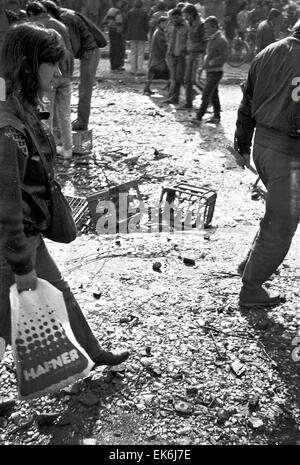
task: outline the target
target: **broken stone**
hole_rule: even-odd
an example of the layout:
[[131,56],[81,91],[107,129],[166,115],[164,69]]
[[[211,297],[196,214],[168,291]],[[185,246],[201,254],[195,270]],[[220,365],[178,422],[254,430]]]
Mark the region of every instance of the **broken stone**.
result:
[[177,430],[177,434],[181,436],[189,434],[192,432],[192,428],[189,426],[185,426],[187,427],[180,428]]
[[17,424],[20,419],[21,419],[21,415],[20,412],[15,412],[11,414],[9,418],[11,420],[15,423]]
[[154,271],[161,272],[161,270],[162,264],[159,262],[155,262],[154,264],[153,262],[152,268]]
[[176,412],[180,414],[187,415],[191,414],[193,411],[193,405],[189,403],[184,401],[180,401],[180,402],[175,403],[174,407]]
[[117,373],[122,374],[120,373],[125,373],[125,365],[123,364],[118,364],[120,365],[116,365],[109,367],[109,371],[113,373]]
[[245,365],[243,364],[238,360],[235,360],[230,366],[232,370],[236,376],[240,377],[245,373],[246,369]]
[[32,415],[26,418],[23,418],[19,412],[15,412],[15,413],[11,415],[10,419],[12,419],[16,425],[20,428],[25,428],[29,427],[33,424],[34,420],[34,416]]
[[144,395],[143,396],[143,400],[145,404],[146,405],[150,405],[153,400],[155,396],[151,394],[146,394]]
[[141,364],[145,367],[150,366],[152,362],[148,358],[144,357],[140,359]]
[[77,395],[79,394],[81,390],[78,384],[75,384],[68,386],[62,389],[61,392],[61,393],[66,395],[69,396],[73,395]]
[[225,409],[218,409],[217,416],[217,423],[219,424],[223,424],[230,418],[231,414],[231,412],[229,410]]
[[145,349],[147,356],[151,356],[151,346],[147,346]]
[[146,370],[154,377],[160,377],[162,373],[161,369],[159,368],[161,367],[148,365],[147,367],[146,365]]
[[300,337],[299,335],[295,337],[294,337],[291,343],[292,346],[294,347],[300,345]]
[[262,420],[260,418],[254,417],[250,417],[248,420],[251,427],[255,429],[257,429],[262,428],[264,424]]
[[187,387],[186,390],[186,395],[190,396],[194,396],[198,395],[198,388],[194,387]]
[[142,411],[146,409],[146,406],[145,405],[141,403],[137,403],[136,406],[136,408],[140,411]]
[[98,300],[99,300],[102,294],[102,292],[98,291],[94,291],[93,293],[93,297]]
[[259,396],[255,395],[251,395],[249,398],[248,403],[248,407],[250,411],[255,411],[259,409]]
[[183,263],[188,266],[194,266],[196,263],[194,259],[186,257],[183,258]]
[[43,414],[39,414],[36,419],[39,427],[46,426],[53,424],[55,420],[59,417],[59,414],[57,413],[45,413]]

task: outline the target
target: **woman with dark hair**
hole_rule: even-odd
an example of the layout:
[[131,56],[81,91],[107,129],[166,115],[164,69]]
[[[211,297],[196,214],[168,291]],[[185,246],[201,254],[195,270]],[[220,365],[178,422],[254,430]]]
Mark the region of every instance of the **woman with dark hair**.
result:
[[102,350],[67,283],[62,277],[44,242],[43,237],[50,225],[53,205],[51,201],[52,196],[50,185],[54,177],[52,161],[56,153],[54,140],[43,121],[49,115],[42,111],[43,94],[51,91],[55,79],[61,76],[58,64],[64,53],[59,35],[55,30],[29,23],[14,26],[7,33],[3,46],[1,59],[2,63],[2,74],[5,80],[6,90],[6,101],[0,103],[0,342],[5,340],[6,345],[11,343],[10,312],[10,302],[9,298],[10,286],[15,282],[19,292],[36,289],[38,277],[46,280],[62,292],[64,297],[71,327],[77,340],[97,366],[118,364],[128,359],[129,353],[125,351],[115,354]]

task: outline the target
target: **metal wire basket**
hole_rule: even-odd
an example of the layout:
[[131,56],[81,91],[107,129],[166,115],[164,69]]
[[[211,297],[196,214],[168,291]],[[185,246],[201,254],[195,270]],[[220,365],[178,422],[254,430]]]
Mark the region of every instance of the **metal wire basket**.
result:
[[86,198],[84,197],[72,196],[64,195],[67,200],[71,208],[73,215],[74,220],[76,224],[77,225],[85,214],[88,208],[88,204]]

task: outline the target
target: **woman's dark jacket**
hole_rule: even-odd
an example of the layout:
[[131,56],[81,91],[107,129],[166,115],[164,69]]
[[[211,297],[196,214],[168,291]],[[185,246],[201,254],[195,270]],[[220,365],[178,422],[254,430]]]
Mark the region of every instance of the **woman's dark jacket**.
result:
[[[53,178],[52,160],[56,151],[52,136],[41,119],[49,114],[42,113],[28,105],[21,105],[19,99],[11,97],[5,102],[0,102],[0,254],[5,258],[15,274],[25,274],[31,271],[33,267],[31,252],[28,247],[26,237],[38,234],[47,228],[50,223],[50,188],[48,180]],[[28,132],[28,127],[30,128],[49,164],[49,170],[47,173],[42,163],[39,152]]]

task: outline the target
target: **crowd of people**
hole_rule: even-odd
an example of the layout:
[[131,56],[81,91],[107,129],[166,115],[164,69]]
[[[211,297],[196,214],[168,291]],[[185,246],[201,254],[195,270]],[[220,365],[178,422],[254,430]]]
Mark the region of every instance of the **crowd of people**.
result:
[[[50,129],[54,133],[59,155],[67,160],[72,158],[72,131],[84,131],[88,129],[93,85],[101,54],[93,31],[84,18],[88,18],[98,28],[105,32],[109,46],[110,65],[112,73],[125,73],[125,59],[129,57],[130,73],[135,76],[147,76],[144,92],[151,95],[151,81],[156,78],[167,79],[168,95],[164,103],[179,103],[179,97],[182,87],[185,92],[185,103],[177,109],[182,110],[192,109],[195,92],[196,75],[204,71],[206,75],[206,83],[202,93],[202,103],[195,116],[200,122],[209,105],[213,104],[214,112],[212,122],[220,122],[220,102],[218,92],[218,85],[222,77],[224,64],[227,60],[230,43],[236,34],[244,34],[249,28],[256,31],[256,52],[260,51],[269,44],[289,34],[300,15],[300,3],[295,1],[273,0],[195,0],[185,3],[179,0],[40,0],[0,0],[0,48],[5,33],[13,23],[26,21],[38,23],[56,30],[61,36],[65,51],[65,55],[60,64],[62,76],[55,80],[54,88],[48,96],[50,117],[48,122]],[[76,119],[71,122],[71,94],[74,59],[80,59],[79,99]],[[146,69],[145,62],[146,43],[148,44],[149,58]]]
[[[53,177],[52,162],[59,150],[64,158],[72,158],[72,131],[83,131],[88,128],[94,79],[100,56],[97,39],[86,18],[90,16],[94,24],[108,30],[111,70],[124,73],[126,42],[130,42],[130,72],[137,76],[144,73],[145,42],[150,42],[148,73],[144,92],[151,95],[151,81],[158,75],[164,76],[169,86],[165,104],[178,104],[181,90],[185,91],[185,103],[177,109],[188,110],[193,108],[195,75],[200,66],[207,72],[200,106],[195,113],[195,123],[200,124],[210,104],[213,109],[212,123],[219,124],[221,108],[218,89],[231,40],[239,29],[246,30],[249,24],[257,29],[257,54],[250,67],[248,78],[243,87],[243,98],[238,111],[234,148],[249,163],[253,134],[253,158],[261,179],[267,187],[266,212],[248,255],[239,267],[243,283],[239,298],[240,305],[249,308],[259,305],[272,306],[280,303],[280,295],[273,296],[263,285],[285,258],[300,219],[299,161],[300,131],[299,95],[296,91],[300,74],[300,25],[298,4],[279,0],[247,2],[241,0],[184,2],[136,0],[132,3],[119,0],[106,3],[39,0],[22,1],[0,0],[0,13],[1,83],[5,82],[6,94],[0,106],[0,337],[10,344],[10,313],[9,288],[15,281],[19,292],[36,289],[38,276],[47,280],[63,292],[72,329],[79,342],[97,366],[118,364],[129,358],[128,350],[114,354],[103,349],[92,332],[73,294],[48,253],[43,237],[50,225],[53,208],[50,181]],[[71,122],[70,100],[74,57],[80,60],[79,100],[76,120]],[[280,41],[277,32],[287,30],[287,36]],[[96,8],[100,3],[102,16]],[[45,103],[49,111],[42,111]]]

